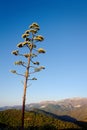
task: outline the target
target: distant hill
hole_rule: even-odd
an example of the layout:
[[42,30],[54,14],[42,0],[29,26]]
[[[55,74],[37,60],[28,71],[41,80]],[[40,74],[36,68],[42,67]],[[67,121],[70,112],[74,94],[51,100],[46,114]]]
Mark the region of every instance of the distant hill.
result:
[[67,115],[77,119],[77,120],[82,121],[87,121],[87,98],[74,98],[70,99],[66,99],[58,101],[46,101],[38,103],[34,103],[32,104],[26,105],[26,110],[33,110],[31,109],[36,108],[47,111],[48,112],[50,112],[57,115]]
[[[78,129],[82,128],[77,122],[76,120],[68,116],[66,117],[72,120],[71,121],[71,122],[67,120],[64,120],[67,118],[63,119],[65,118],[61,116],[62,117],[58,116],[54,115],[55,114],[48,113],[42,110],[35,109],[35,110],[27,112],[26,110],[25,115],[25,130],[61,130],[68,129],[66,130],[71,129]],[[21,111],[19,110],[13,110],[9,109],[11,110],[0,111],[0,130],[20,130],[21,126]]]

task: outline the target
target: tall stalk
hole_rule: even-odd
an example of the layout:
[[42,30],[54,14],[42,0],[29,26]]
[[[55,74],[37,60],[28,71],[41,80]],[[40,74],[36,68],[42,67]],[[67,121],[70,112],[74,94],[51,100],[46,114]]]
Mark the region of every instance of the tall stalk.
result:
[[[22,130],[24,130],[24,122],[25,108],[26,96],[26,92],[28,79],[29,72],[30,64],[31,57],[32,56],[28,57],[28,63],[26,69],[25,76],[24,89],[23,97],[22,110]],[[32,54],[32,47],[30,50],[30,54]],[[32,42],[32,44],[33,44],[33,43]]]
[[[17,61],[13,64],[18,65],[20,65],[24,67],[25,69],[25,74],[18,73],[16,70],[11,70],[12,73],[19,75],[24,77],[24,87],[23,96],[22,111],[22,130],[24,130],[24,122],[25,110],[26,94],[28,80],[38,80],[35,77],[31,78],[30,77],[33,73],[38,72],[43,69],[45,69],[45,67],[43,66],[39,66],[40,62],[36,61],[35,61],[32,59],[38,56],[38,54],[45,53],[45,50],[42,48],[36,49],[37,47],[37,42],[40,42],[44,40],[43,36],[39,35],[35,35],[38,33],[39,29],[40,29],[38,24],[36,23],[32,23],[29,28],[31,28],[25,32],[22,36],[22,39],[23,37],[25,41],[18,44],[17,47],[20,48],[25,47],[29,49],[28,53],[24,54],[19,53],[19,50],[12,51],[12,55],[13,54],[16,56],[22,56],[26,58],[27,58],[27,59],[26,63],[25,61]],[[33,72],[32,70],[31,68],[33,68]],[[38,66],[40,67],[35,67]],[[31,64],[33,65],[30,65]]]

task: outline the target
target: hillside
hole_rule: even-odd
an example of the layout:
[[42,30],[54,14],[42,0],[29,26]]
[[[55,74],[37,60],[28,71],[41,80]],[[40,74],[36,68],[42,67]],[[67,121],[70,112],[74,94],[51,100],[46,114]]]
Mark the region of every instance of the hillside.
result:
[[[58,117],[53,115],[52,113],[52,116],[50,112],[50,114],[44,111],[34,110],[36,111],[29,111],[31,112],[26,111],[25,114],[25,130],[59,130],[63,129],[61,130],[66,129],[77,129],[81,128],[80,126],[75,123],[70,122],[66,121],[63,120]],[[20,130],[21,126],[21,111],[19,110],[4,110],[6,111],[1,111],[0,114],[0,126],[1,130]]]
[[40,109],[45,111],[50,112],[57,115],[67,115],[77,119],[77,120],[82,121],[87,121],[87,98],[73,98],[71,99],[66,99],[58,101],[46,101],[38,103],[34,103],[32,104],[26,105],[26,110],[32,110],[34,108]]

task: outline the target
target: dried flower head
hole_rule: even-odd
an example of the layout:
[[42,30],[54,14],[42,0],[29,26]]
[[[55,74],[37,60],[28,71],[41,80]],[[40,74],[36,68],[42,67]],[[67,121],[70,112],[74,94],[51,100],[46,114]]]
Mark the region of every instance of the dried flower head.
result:
[[29,27],[30,28],[38,27],[40,26],[36,23],[32,23]]
[[33,64],[37,65],[41,64],[39,62],[34,62]]
[[28,27],[30,28],[38,30],[40,30],[40,28],[38,24],[37,23],[33,23]]
[[12,54],[13,54],[17,56],[19,53],[19,51],[18,50],[14,50],[13,52],[12,50]]
[[42,69],[46,69],[44,68],[46,67],[42,66],[38,68],[33,69],[35,70],[33,71],[38,72],[41,71]]
[[34,71],[37,72],[41,71],[41,68],[35,68]]
[[27,38],[29,35],[30,34],[24,33],[22,36],[22,38]]
[[23,47],[22,41],[21,43],[17,44],[18,45],[16,46],[20,48]]
[[26,41],[24,42],[22,42],[22,46],[29,44],[31,42]]
[[30,32],[34,34],[38,33],[36,32],[38,31],[34,29],[30,29]]
[[42,69],[45,69],[45,67],[43,66],[39,67]]
[[25,34],[29,34],[30,32],[30,30],[27,30],[26,29]]
[[43,41],[44,40],[43,36],[39,35],[37,36],[36,37],[35,35],[34,40],[39,41]]
[[43,48],[39,48],[38,51],[38,53],[45,53],[46,52]]
[[16,74],[17,73],[16,70],[12,70],[9,72]]
[[20,43],[16,46],[20,48],[26,45],[32,44],[28,41],[25,41]]
[[40,27],[35,27],[33,28],[37,30],[37,31],[40,30]]
[[32,58],[37,57],[37,55],[33,53],[31,55]]
[[24,54],[23,56],[27,57],[26,58],[30,57],[30,54]]
[[33,79],[32,77],[32,80],[36,80],[38,79],[34,77]]
[[22,65],[26,62],[21,61],[17,61],[13,64],[18,65]]

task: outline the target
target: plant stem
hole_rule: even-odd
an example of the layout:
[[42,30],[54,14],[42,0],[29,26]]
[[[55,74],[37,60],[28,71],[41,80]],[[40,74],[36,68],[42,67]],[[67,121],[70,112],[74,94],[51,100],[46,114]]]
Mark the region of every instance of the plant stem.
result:
[[24,88],[23,100],[22,111],[22,130],[24,130],[24,121],[25,109],[25,105],[26,95],[27,83],[27,78],[25,79]]
[[[22,130],[24,130],[24,119],[25,111],[25,107],[26,95],[27,83],[29,75],[30,61],[31,57],[28,57],[28,64],[27,64],[25,77],[24,88],[23,98],[22,111]],[[30,50],[30,55],[32,52],[32,50]]]

